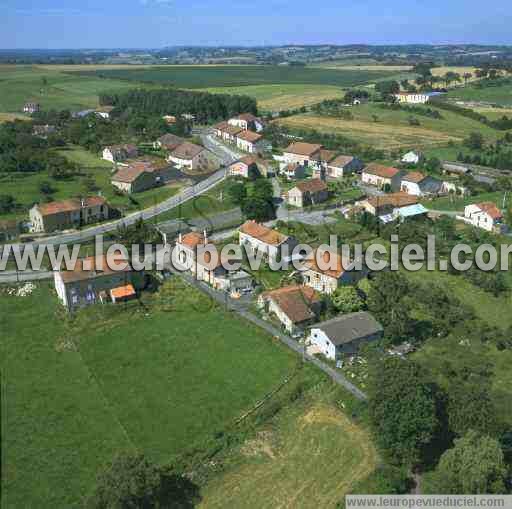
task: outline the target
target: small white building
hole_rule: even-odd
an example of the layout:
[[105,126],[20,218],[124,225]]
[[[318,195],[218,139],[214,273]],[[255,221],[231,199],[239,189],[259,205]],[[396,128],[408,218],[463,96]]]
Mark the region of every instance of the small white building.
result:
[[283,156],[284,162],[288,164],[299,164],[305,166],[310,166],[316,167],[320,165],[322,145],[301,142],[291,143],[284,151]]
[[464,216],[465,221],[474,226],[494,233],[502,233],[506,228],[503,222],[503,215],[496,205],[491,202],[484,202],[482,203],[469,205],[465,207]]
[[239,115],[228,120],[228,124],[234,126],[238,127],[244,130],[253,130],[257,132],[261,132],[264,128],[264,125],[261,119],[250,113],[244,113]]
[[401,162],[407,164],[417,164],[420,162],[421,158],[421,154],[418,153],[414,151],[409,151],[411,152],[408,152],[402,157]]
[[400,189],[401,191],[410,195],[421,197],[425,196],[441,194],[443,191],[443,182],[431,176],[427,176],[420,172],[410,172],[402,177]]
[[341,359],[345,356],[350,356],[357,353],[362,345],[381,339],[383,335],[383,329],[380,323],[370,314],[366,312],[359,312],[343,315],[316,325],[310,329],[308,340],[310,344],[316,346],[319,351],[329,359],[333,360],[337,360]]
[[136,146],[131,144],[122,144],[120,145],[113,145],[105,147],[102,154],[102,158],[113,163],[125,161],[125,160],[134,158],[138,156],[138,150]]

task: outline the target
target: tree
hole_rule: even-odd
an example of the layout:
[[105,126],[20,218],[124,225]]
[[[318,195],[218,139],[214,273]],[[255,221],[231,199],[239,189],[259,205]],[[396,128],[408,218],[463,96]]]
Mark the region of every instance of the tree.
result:
[[360,311],[364,306],[364,302],[355,288],[351,286],[340,286],[335,292],[332,296],[332,302],[335,309],[339,312],[344,314],[349,313]]
[[172,508],[191,509],[199,499],[198,488],[185,478],[171,469],[154,465],[141,454],[123,453],[114,458],[98,476],[95,491],[86,501],[85,506],[90,509],[155,509]]
[[438,428],[437,405],[435,390],[427,380],[427,376],[420,366],[413,361],[387,357],[376,362],[370,366],[369,411],[377,442],[392,462],[413,467],[421,461],[423,449],[432,441]]
[[469,148],[473,150],[481,150],[484,146],[484,139],[483,135],[479,132],[471,132],[469,136],[464,140],[464,144]]
[[467,85],[468,81],[473,77],[473,74],[469,72],[467,72],[463,74],[463,77],[465,85]]
[[55,192],[55,188],[50,183],[46,181],[42,181],[39,185],[39,188],[40,192],[46,195],[50,195],[54,193]]
[[443,454],[434,475],[433,484],[434,493],[451,494],[506,494],[505,481],[507,473],[503,452],[498,441],[488,436],[481,435],[474,431],[470,431],[462,438],[455,440],[455,446]]
[[245,186],[243,182],[234,181],[229,184],[227,188],[227,193],[230,200],[235,204],[241,206],[246,198],[247,196],[247,191]]
[[400,89],[400,84],[396,81],[386,81],[378,82],[375,86],[375,90],[380,93],[384,100],[388,100],[395,94],[399,93]]
[[9,213],[16,207],[16,201],[14,197],[10,195],[3,194],[1,195],[0,196],[0,213],[4,214]]

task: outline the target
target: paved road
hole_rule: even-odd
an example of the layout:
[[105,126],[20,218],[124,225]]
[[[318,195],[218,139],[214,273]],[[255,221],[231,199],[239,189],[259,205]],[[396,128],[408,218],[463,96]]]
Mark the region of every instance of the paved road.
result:
[[225,166],[228,166],[242,157],[240,152],[232,148],[225,145],[217,140],[212,133],[211,129],[206,129],[201,131],[199,135],[202,141],[204,146],[216,154],[217,156]]
[[367,400],[367,395],[354,385],[340,372],[332,368],[321,360],[306,353],[303,346],[270,323],[263,320],[248,310],[248,306],[246,301],[239,301],[229,298],[225,292],[218,291],[205,284],[194,279],[190,274],[177,271],[172,271],[176,274],[183,278],[192,285],[211,297],[221,305],[237,313],[257,326],[263,329],[279,340],[288,347],[316,366],[329,376],[333,381],[347,390],[358,399],[363,401]]

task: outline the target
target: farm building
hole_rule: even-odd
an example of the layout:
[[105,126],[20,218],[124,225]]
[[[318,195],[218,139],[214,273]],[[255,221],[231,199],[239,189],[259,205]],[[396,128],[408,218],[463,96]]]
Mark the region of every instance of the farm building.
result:
[[436,195],[442,192],[443,188],[443,182],[431,176],[427,176],[420,172],[410,172],[403,176],[401,182],[401,191],[414,196],[419,196]]
[[343,315],[335,318],[318,324],[311,328],[308,338],[311,345],[317,347],[318,351],[325,355],[328,359],[337,360],[341,359],[345,356],[350,356],[357,353],[362,345],[381,339],[383,335],[383,329],[380,323],[370,314],[366,312],[360,312]]
[[184,142],[171,152],[166,160],[175,164],[179,169],[200,170],[208,171],[218,168],[219,163],[215,155],[204,147],[188,142]]

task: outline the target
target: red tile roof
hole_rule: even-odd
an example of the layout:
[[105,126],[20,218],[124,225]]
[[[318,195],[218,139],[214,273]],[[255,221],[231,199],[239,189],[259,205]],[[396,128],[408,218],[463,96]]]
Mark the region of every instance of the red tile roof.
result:
[[175,157],[179,159],[188,160],[192,159],[198,155],[206,149],[201,146],[188,142],[185,142],[178,146],[171,154],[174,158]]
[[400,170],[396,168],[392,167],[388,167],[380,164],[375,163],[371,163],[364,169],[364,173],[366,173],[382,177],[383,178],[392,178],[400,172]]
[[329,162],[329,166],[331,166],[337,168],[342,168],[354,160],[354,156],[343,155],[339,155],[333,160]]
[[315,272],[326,275],[330,277],[338,279],[346,270],[343,268],[341,256],[336,253],[327,250],[323,251],[322,257],[325,263],[330,265],[333,260],[335,269],[325,269],[320,268],[317,262],[317,255],[318,249],[311,254],[311,259],[307,260],[306,265],[309,269]]
[[135,296],[136,294],[135,290],[132,284],[128,284],[128,285],[123,286],[110,290],[110,293],[113,298],[118,299],[126,298]]
[[403,180],[413,183],[419,183],[423,181],[426,177],[425,175],[420,172],[410,172],[403,177]]
[[370,198],[367,200],[369,204],[376,208],[385,206],[390,205],[397,208],[402,207],[413,205],[418,203],[418,198],[403,192],[397,192],[399,193],[394,193],[377,196]]
[[52,215],[62,213],[67,213],[81,210],[82,208],[93,207],[107,204],[105,198],[98,196],[93,196],[82,199],[72,199],[56,202],[43,203],[36,205],[43,216]]
[[205,235],[198,232],[191,232],[181,236],[181,241],[179,240],[177,242],[191,249],[195,249],[198,245],[205,245],[209,242],[205,239]]
[[307,156],[311,157],[322,149],[322,145],[316,144],[312,144],[301,142],[296,142],[288,146],[284,151],[285,153],[289,153],[297,155]]
[[493,220],[501,219],[503,216],[501,212],[495,204],[491,202],[483,202],[476,205],[481,209],[481,210],[489,215]]
[[328,189],[327,185],[322,180],[318,179],[312,179],[297,183],[295,187],[299,189],[303,193],[307,192],[314,193],[324,191]]
[[238,134],[238,136],[237,137],[248,142],[255,143],[262,139],[262,135],[259,134],[251,131],[243,131],[242,133]]
[[150,173],[147,168],[140,164],[138,165],[129,165],[131,166],[121,168],[113,175],[112,180],[113,182],[132,183],[145,173]]
[[335,157],[336,156],[336,152],[324,149],[321,149],[320,152],[320,160],[324,162],[328,162],[332,161]]
[[245,222],[240,228],[240,232],[244,233],[263,242],[267,244],[278,246],[285,242],[288,238],[288,237],[275,230],[269,228],[253,220]]
[[313,288],[295,285],[281,288],[263,293],[262,296],[265,299],[273,300],[288,317],[294,323],[300,323],[315,317],[315,313],[311,310],[311,306],[321,301],[321,297]]
[[120,268],[129,261],[121,259],[115,259],[119,254],[117,252],[116,257],[112,256],[109,259],[105,254],[97,258],[93,256],[77,260],[76,264],[73,270],[68,270],[60,271],[61,277],[64,283],[71,283],[86,280],[94,279],[119,272],[129,272],[132,270],[128,263],[121,271]]
[[251,113],[243,113],[239,115],[235,117],[235,118],[239,120],[243,120],[247,122],[253,122],[259,119]]

